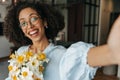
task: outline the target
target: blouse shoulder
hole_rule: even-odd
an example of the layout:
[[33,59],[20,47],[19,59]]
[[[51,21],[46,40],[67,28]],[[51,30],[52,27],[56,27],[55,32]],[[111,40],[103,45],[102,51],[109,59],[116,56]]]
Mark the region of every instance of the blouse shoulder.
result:
[[90,67],[87,63],[87,54],[90,48],[95,46],[93,44],[89,44],[84,42],[78,42],[73,44],[67,49],[67,50],[65,54],[63,56],[60,63],[60,69],[61,73],[60,71],[61,76],[61,80],[91,80],[94,76],[96,72],[97,68]]
[[28,50],[29,46],[29,45],[25,46],[21,46],[20,49],[19,47],[17,51],[18,55],[20,53],[22,53]]

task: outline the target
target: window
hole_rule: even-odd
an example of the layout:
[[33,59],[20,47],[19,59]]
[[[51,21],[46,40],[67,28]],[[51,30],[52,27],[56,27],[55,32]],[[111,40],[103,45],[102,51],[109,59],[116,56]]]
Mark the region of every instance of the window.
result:
[[90,43],[92,43],[96,45],[98,44],[98,34],[99,20],[99,12],[100,4],[100,0],[85,0],[85,6],[84,11],[85,15],[84,16],[83,31],[83,41]]

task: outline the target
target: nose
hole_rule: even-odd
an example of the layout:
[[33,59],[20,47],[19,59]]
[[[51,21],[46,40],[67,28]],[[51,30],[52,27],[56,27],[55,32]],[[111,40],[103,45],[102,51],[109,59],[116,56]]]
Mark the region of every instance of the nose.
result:
[[27,25],[29,27],[27,28],[32,28],[33,26],[33,24],[29,21]]

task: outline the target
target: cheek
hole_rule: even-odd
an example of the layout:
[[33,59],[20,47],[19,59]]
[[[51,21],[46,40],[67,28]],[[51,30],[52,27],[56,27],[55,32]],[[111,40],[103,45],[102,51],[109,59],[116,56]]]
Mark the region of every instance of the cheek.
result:
[[44,25],[43,21],[41,21],[35,26],[41,29],[43,29],[45,25]]
[[36,25],[36,27],[37,28],[41,31],[44,31],[44,25],[43,24],[40,24]]
[[26,35],[27,35],[27,30],[23,30],[22,28],[23,33]]

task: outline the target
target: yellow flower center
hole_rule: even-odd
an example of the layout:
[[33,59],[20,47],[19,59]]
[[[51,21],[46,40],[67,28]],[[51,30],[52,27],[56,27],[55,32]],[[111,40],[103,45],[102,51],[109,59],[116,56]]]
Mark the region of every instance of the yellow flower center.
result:
[[28,74],[28,73],[24,71],[22,74],[25,78]]
[[43,53],[40,53],[38,56],[39,61],[40,60],[44,60],[46,57],[47,56]]
[[33,55],[33,53],[29,51],[30,52],[26,52],[26,58],[30,59],[29,58]]
[[10,71],[14,68],[12,66],[8,66],[8,70]]
[[22,56],[18,56],[17,61],[20,63],[22,63],[24,59],[24,57]]
[[42,72],[43,72],[44,68],[43,66],[39,66],[39,71]]
[[37,80],[42,80],[40,78],[36,78],[38,79],[34,79]]
[[32,65],[35,66],[37,64],[34,62],[32,62]]
[[13,78],[13,80],[17,80],[17,77],[15,75],[11,78]]

